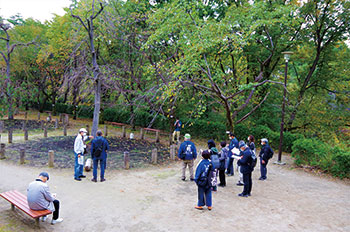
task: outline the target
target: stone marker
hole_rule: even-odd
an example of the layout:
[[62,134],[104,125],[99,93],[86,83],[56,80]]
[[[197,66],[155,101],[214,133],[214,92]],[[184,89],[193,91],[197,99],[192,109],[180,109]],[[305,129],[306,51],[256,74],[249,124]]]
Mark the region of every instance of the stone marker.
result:
[[55,129],[58,129],[59,127],[59,122],[57,118],[55,120]]
[[48,153],[48,157],[49,155],[48,160],[49,158],[48,165],[50,167],[54,167],[54,151],[53,150],[49,150]]
[[175,145],[171,145],[170,148],[170,160],[175,160],[176,154],[176,146]]
[[62,124],[63,120],[63,114],[61,113],[59,113],[59,120]]
[[124,152],[124,167],[125,169],[129,169],[130,167],[130,159],[129,152]]
[[156,148],[152,150],[152,162],[151,160],[152,164],[157,164],[157,148]]
[[22,148],[20,150],[20,164],[24,164],[25,162],[25,150],[26,149]]
[[6,158],[5,155],[5,146],[7,146],[3,143],[1,143],[0,146],[0,159],[5,159]]
[[12,140],[13,136],[12,138],[13,133],[12,129],[9,129],[8,132],[8,143],[12,143]]

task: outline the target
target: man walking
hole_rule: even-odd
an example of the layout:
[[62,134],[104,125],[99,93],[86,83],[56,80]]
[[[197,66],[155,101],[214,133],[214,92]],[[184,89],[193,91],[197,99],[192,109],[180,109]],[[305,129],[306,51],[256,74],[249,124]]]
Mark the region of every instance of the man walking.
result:
[[267,178],[267,165],[270,158],[272,158],[274,152],[273,151],[269,145],[268,143],[268,139],[264,138],[262,140],[261,138],[261,143],[262,147],[259,155],[260,159],[260,166],[261,178],[260,176],[259,180],[266,180]]
[[[46,172],[41,172],[36,180],[30,183],[27,190],[27,199],[30,209],[39,211],[42,210],[49,210],[54,213],[53,214],[51,224],[54,224],[62,222],[64,220],[61,218],[59,218],[59,212],[60,202],[56,199],[54,194],[51,194],[48,186],[46,182],[49,180],[49,174]],[[44,222],[47,218],[47,216],[44,216],[40,219]]]
[[194,173],[193,171],[194,161],[197,157],[197,153],[196,148],[193,142],[190,141],[191,137],[190,134],[185,134],[184,138],[185,138],[183,143],[180,146],[178,153],[178,157],[183,160],[182,173],[182,180],[185,181],[186,179],[185,172],[186,174],[186,168],[188,165],[189,169],[190,175],[190,180],[193,181],[194,181]]
[[102,138],[102,133],[99,129],[96,134],[98,136],[92,140],[91,151],[91,155],[93,162],[93,177],[90,181],[97,182],[97,175],[98,161],[100,164],[100,181],[103,182],[107,180],[104,177],[106,160],[107,158],[107,150],[109,150],[109,145],[107,140],[103,137]]
[[85,128],[81,128],[79,131],[79,133],[75,139],[74,146],[75,161],[74,174],[74,179],[78,181],[81,181],[81,178],[85,178],[87,176],[83,175],[84,155],[86,152],[86,146],[85,141],[90,138],[91,139],[94,137],[92,136],[87,137],[87,131]]
[[180,142],[180,134],[182,123],[179,119],[180,118],[176,117],[176,120],[174,124],[175,129],[173,133],[172,140],[174,144],[175,142],[175,135],[176,137],[176,143]]

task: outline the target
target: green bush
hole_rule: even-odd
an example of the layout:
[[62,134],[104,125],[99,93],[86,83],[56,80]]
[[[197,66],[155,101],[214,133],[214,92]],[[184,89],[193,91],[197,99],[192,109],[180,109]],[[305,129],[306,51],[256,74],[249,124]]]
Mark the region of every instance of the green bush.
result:
[[226,139],[227,137],[226,132],[226,128],[225,124],[218,122],[207,120],[196,120],[191,126],[187,126],[183,128],[183,133],[189,133],[193,136],[198,137],[212,139]]
[[333,175],[342,178],[350,178],[350,152],[349,152],[341,151],[343,152],[336,153],[333,157],[333,165],[330,170]]

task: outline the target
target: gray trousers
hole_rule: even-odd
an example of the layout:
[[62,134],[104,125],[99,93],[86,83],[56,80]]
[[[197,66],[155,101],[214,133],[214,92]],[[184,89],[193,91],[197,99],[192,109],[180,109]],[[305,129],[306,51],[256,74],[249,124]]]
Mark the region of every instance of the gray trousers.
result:
[[183,160],[182,169],[182,178],[185,178],[186,177],[185,173],[186,175],[186,169],[187,165],[189,167],[190,177],[192,179],[194,179],[194,171],[193,173],[194,160]]

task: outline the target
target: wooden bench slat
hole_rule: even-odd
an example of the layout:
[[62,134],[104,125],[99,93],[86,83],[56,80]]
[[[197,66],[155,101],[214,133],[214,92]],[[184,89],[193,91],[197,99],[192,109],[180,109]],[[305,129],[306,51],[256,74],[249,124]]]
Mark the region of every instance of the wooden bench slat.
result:
[[29,208],[27,200],[27,197],[21,193],[15,190],[11,191],[10,191],[3,193],[1,193],[0,196],[7,200],[8,201],[22,211],[33,218],[37,218],[53,213],[49,210],[39,210],[41,211],[32,210]]

